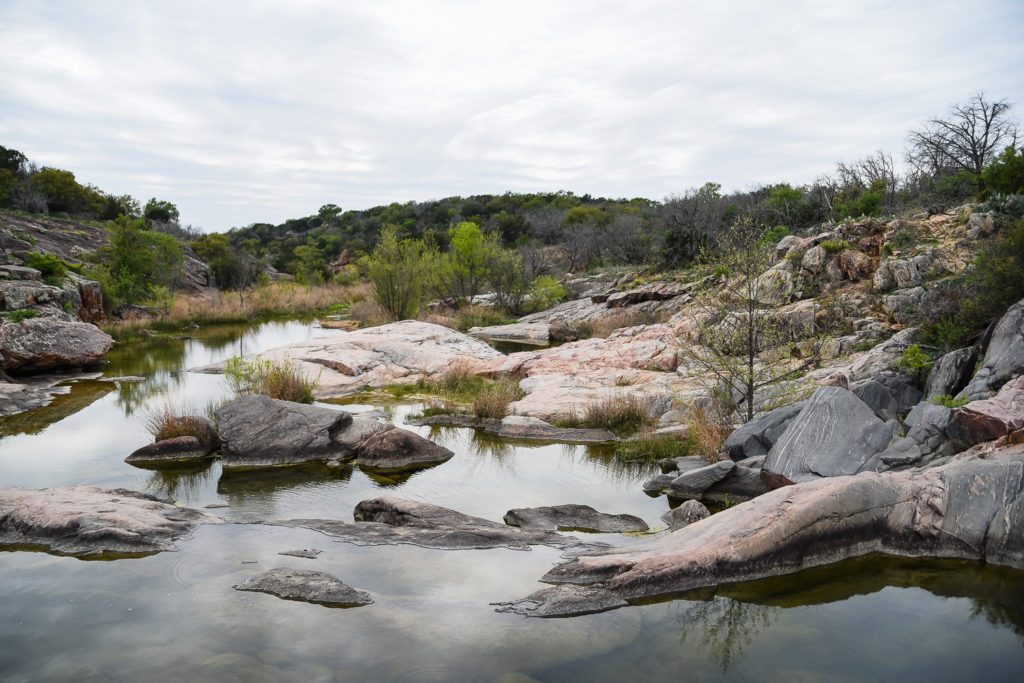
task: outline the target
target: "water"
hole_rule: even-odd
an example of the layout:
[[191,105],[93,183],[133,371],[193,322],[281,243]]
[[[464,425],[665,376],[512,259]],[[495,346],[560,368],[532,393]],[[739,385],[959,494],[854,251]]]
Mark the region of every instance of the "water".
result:
[[[385,494],[427,501],[498,521],[509,508],[581,502],[607,512],[636,514],[655,527],[667,501],[642,494],[640,487],[653,468],[617,462],[606,449],[506,442],[465,429],[412,428],[454,450],[456,457],[441,466],[389,479],[355,468],[306,468],[224,476],[217,463],[178,473],[142,470],[123,463],[124,456],[151,440],[143,425],[146,412],[167,405],[201,408],[229,396],[220,376],[185,372],[189,368],[332,331],[291,322],[195,330],[192,339],[155,341],[115,348],[105,376],[144,375],[142,384],[79,381],[52,406],[0,422],[0,483],[39,487],[84,483],[157,492],[190,506],[228,505],[212,511],[237,524],[202,527],[176,551],[138,559],[90,562],[36,552],[0,552],[0,680],[191,680],[285,681],[409,680],[413,681],[740,680],[1021,680],[1024,669],[1024,574],[970,563],[864,559],[833,567],[572,619],[539,620],[495,613],[489,603],[517,598],[543,587],[536,579],[560,559],[557,549],[441,551],[405,546],[360,548],[310,531],[251,524],[263,520],[304,517],[350,519],[356,502]],[[233,584],[280,565],[325,571],[374,596],[373,606],[333,609],[232,590]],[[300,547],[324,551],[316,560],[280,556],[279,552]],[[418,406],[386,405],[396,424]],[[595,535],[616,545],[638,542],[633,536]],[[344,408],[359,412],[381,407],[354,403]]]

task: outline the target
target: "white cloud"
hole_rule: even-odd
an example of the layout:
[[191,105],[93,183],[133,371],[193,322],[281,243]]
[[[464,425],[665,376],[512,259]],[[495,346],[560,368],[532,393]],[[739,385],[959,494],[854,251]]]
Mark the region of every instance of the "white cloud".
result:
[[659,198],[714,179],[730,190],[761,182],[808,182],[841,159],[853,159],[883,148],[899,156],[907,129],[979,89],[1024,107],[1022,9],[1016,2],[795,2],[784,6],[748,1],[711,6],[656,0],[630,2],[453,2],[423,1],[250,3],[241,8],[223,3],[44,3],[10,0],[0,6],[0,142],[43,164],[58,165],[111,192],[166,198],[178,204],[184,220],[213,230],[310,214],[325,202],[358,209],[386,202],[485,192],[570,189],[582,193]]

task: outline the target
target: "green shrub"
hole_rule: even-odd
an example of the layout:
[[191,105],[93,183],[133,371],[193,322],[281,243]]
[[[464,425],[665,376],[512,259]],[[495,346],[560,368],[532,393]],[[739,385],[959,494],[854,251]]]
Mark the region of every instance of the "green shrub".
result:
[[626,460],[638,460],[652,462],[662,459],[682,457],[693,454],[696,450],[695,443],[689,435],[682,437],[674,435],[658,435],[651,431],[644,431],[639,433],[632,439],[616,444],[616,456]]
[[37,317],[38,316],[38,312],[32,309],[22,309],[11,312],[8,316],[9,321],[17,323],[25,320]]
[[929,399],[932,403],[952,409],[960,407],[970,403],[970,399],[966,396],[957,398],[947,394],[943,394]]
[[967,343],[973,331],[973,325],[966,321],[963,316],[945,316],[934,322],[927,320],[923,321],[920,327],[922,341],[927,344],[939,347],[945,353],[964,347]]
[[313,392],[318,385],[320,378],[310,379],[290,363],[257,358],[250,361],[237,357],[233,357],[225,363],[225,378],[232,391],[238,396],[243,396],[256,394],[269,396],[271,398],[302,403],[313,403]]
[[[25,255],[25,265],[31,268],[38,270],[42,275],[45,278],[56,278],[58,283],[62,281],[67,272],[67,266],[61,259],[50,253],[43,254],[34,252],[27,252]],[[49,285],[49,279],[46,281]]]
[[455,321],[456,329],[462,332],[466,332],[473,327],[484,327],[509,324],[515,322],[515,319],[508,316],[503,312],[492,307],[474,305],[466,308],[456,317]]
[[903,351],[901,357],[896,363],[897,368],[905,372],[919,382],[924,382],[933,364],[933,362],[927,354],[916,345],[912,345]]
[[563,286],[554,278],[548,275],[541,275],[533,280],[528,297],[528,310],[533,311],[545,310],[556,304],[565,298],[567,294]]
[[852,244],[846,240],[825,240],[818,245],[828,254],[832,255],[848,249],[853,249]]
[[766,244],[773,245],[786,236],[790,234],[790,230],[788,226],[784,225],[779,225],[767,230],[764,237],[764,241]]

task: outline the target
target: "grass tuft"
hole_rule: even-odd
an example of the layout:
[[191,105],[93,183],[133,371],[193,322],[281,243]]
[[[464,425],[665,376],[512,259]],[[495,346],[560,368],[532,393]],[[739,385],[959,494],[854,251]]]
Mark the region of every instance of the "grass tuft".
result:
[[153,411],[146,417],[145,427],[149,433],[153,435],[155,441],[159,441],[184,436],[194,436],[209,451],[217,450],[218,440],[215,430],[208,419],[193,411],[182,414],[166,405]]
[[271,398],[302,403],[313,403],[313,393],[320,381],[319,376],[311,379],[290,363],[258,358],[248,361],[238,357],[233,357],[225,363],[225,378],[232,391],[238,396],[243,396],[256,394],[269,396]]

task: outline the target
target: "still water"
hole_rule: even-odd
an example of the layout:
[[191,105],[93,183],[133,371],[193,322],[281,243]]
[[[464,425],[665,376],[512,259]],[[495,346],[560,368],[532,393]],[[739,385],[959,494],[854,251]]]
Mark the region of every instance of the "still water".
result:
[[[385,494],[427,501],[498,521],[510,507],[584,503],[606,512],[636,514],[656,528],[668,502],[642,494],[641,483],[654,473],[653,467],[619,462],[606,449],[505,442],[465,429],[411,428],[455,451],[455,458],[437,467],[394,478],[371,476],[356,468],[309,468],[225,476],[217,463],[196,470],[155,472],[126,465],[122,458],[151,440],[143,425],[148,412],[166,406],[201,409],[230,397],[221,376],[190,373],[186,369],[331,332],[296,321],[194,330],[191,339],[151,341],[115,347],[104,376],[144,376],[140,383],[79,380],[51,406],[0,421],[0,483],[39,488],[75,484],[130,488],[164,495],[190,507],[218,506],[211,511],[236,524],[202,527],[176,551],[138,559],[87,561],[35,552],[0,552],[0,680],[9,681],[183,681],[409,681],[850,680],[1024,680],[1024,574],[960,562],[914,562],[873,557],[825,569],[571,619],[540,620],[495,613],[489,603],[517,598],[543,587],[536,579],[560,559],[555,549],[443,551],[404,546],[366,548],[340,543],[310,530],[260,526],[258,521],[304,517],[351,519],[356,502]],[[375,604],[353,609],[332,609],[231,589],[248,577],[281,565],[329,572],[374,597]],[[396,425],[419,406],[350,404],[342,407],[355,412],[385,409]],[[302,547],[324,551],[314,560],[278,555]],[[596,539],[620,545],[639,541],[632,537],[601,533]]]

